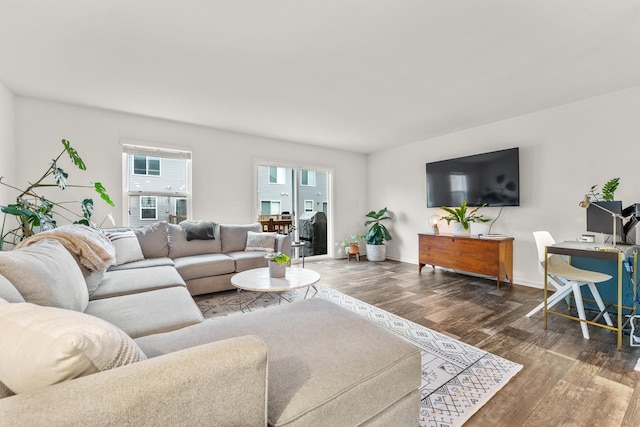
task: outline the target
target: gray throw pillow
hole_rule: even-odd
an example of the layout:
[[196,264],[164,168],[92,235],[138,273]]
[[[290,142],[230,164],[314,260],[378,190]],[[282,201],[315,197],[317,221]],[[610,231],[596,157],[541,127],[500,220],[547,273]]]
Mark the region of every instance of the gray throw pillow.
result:
[[211,240],[215,239],[215,230],[217,223],[210,221],[182,221],[179,225],[183,230],[185,234],[187,241],[196,240]]
[[13,285],[7,278],[0,274],[0,298],[12,303],[24,302],[24,299],[17,289]]
[[220,237],[222,244],[222,252],[226,253],[244,251],[247,243],[247,235],[248,231],[258,232],[262,231],[262,227],[260,223],[253,224],[241,224],[237,225],[233,224],[220,224]]
[[46,239],[36,242],[28,246],[10,251],[0,251],[0,274],[4,275],[20,293],[25,301],[40,305],[64,308],[77,311],[84,311],[88,304],[88,291],[81,271],[73,257],[59,241]]
[[168,227],[167,229],[168,223],[163,221],[150,224],[146,226],[140,227],[133,229],[138,239],[145,259],[150,258],[169,257]]

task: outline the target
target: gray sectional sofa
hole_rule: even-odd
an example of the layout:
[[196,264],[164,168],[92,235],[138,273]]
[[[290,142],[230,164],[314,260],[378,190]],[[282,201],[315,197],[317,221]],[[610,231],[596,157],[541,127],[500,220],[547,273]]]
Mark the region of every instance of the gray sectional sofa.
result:
[[[191,295],[227,289],[232,272],[264,265],[261,250],[245,250],[251,225],[216,225],[214,239],[187,241],[182,228],[158,222],[140,230],[113,229],[108,232],[130,238],[133,230],[144,258],[125,263],[121,257],[140,258],[115,239],[110,241],[101,232],[91,229],[88,239],[105,245],[94,258],[83,241],[79,244],[42,233],[32,242],[11,252],[0,252],[0,426],[77,425],[167,425],[282,426],[417,425],[419,416],[420,354],[416,348],[366,320],[326,300],[310,299],[274,308],[205,321]],[[278,236],[273,249],[287,250],[287,239]]]

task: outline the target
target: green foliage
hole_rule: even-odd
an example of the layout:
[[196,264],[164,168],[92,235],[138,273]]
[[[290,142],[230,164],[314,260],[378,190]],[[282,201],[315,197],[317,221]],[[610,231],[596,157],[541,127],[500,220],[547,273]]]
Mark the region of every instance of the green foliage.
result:
[[[67,185],[68,174],[57,163],[66,152],[75,166],[81,170],[86,170],[86,166],[76,150],[70,145],[69,141],[62,139],[63,150],[52,162],[43,175],[36,181],[23,190],[5,183],[0,179],[1,184],[20,192],[16,199],[16,203],[0,207],[0,211],[5,213],[0,231],[0,250],[2,250],[5,243],[15,244],[34,234],[34,229],[43,231],[55,228],[57,224],[54,214],[70,221],[65,215],[69,215],[81,218],[73,223],[89,225],[93,212],[93,199],[85,199],[81,202],[80,213],[74,212],[63,205],[71,202],[54,202],[37,193],[35,189],[49,187],[58,187],[61,191],[68,187],[83,188],[93,188],[108,205],[114,206],[113,202],[108,195],[105,188],[100,182],[96,182],[91,185]],[[16,219],[18,225],[5,232],[5,227],[13,227],[6,222],[8,216]],[[55,184],[44,183],[49,176],[53,177]]]
[[598,184],[594,185],[590,188],[585,196],[587,196],[591,199],[597,201],[614,201],[614,194],[617,189],[619,185],[620,177],[609,179],[603,186],[601,195],[598,191]]
[[269,260],[277,262],[279,264],[288,264],[290,259],[290,257],[283,253],[278,253],[280,252],[276,253],[269,253],[265,254],[265,258],[269,259]]
[[346,238],[342,241],[341,245],[343,249],[344,252],[347,253],[350,246],[354,244],[358,244],[359,245],[361,240],[365,238],[365,236],[363,235],[352,234],[350,238]]
[[365,216],[373,219],[365,221],[364,226],[372,225],[365,236],[366,243],[370,245],[383,245],[385,240],[391,240],[392,238],[385,225],[381,224],[381,221],[392,218],[385,215],[387,212],[387,207],[378,211],[372,211],[366,214]]
[[441,217],[446,220],[448,225],[449,225],[451,221],[457,222],[461,224],[465,230],[469,229],[470,223],[475,222],[487,222],[491,219],[486,218],[482,215],[476,213],[479,209],[486,206],[486,204],[476,207],[472,211],[467,212],[467,203],[465,199],[459,208],[452,208],[444,206],[440,207],[450,215]]

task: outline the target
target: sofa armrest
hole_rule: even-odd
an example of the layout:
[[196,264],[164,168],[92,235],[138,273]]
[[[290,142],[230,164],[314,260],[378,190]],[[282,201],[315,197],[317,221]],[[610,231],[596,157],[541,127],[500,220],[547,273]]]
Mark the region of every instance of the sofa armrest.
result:
[[291,240],[290,235],[276,234],[276,252],[284,253],[290,256],[292,255]]
[[115,425],[194,425],[265,426],[267,418],[267,375],[268,351],[263,341],[255,336],[244,336],[206,344],[58,384],[34,391],[0,399],[0,425],[60,426]]

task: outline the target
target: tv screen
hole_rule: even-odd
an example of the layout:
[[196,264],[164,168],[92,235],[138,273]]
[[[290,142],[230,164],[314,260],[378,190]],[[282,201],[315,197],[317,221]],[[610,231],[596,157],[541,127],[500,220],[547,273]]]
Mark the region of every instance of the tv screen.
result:
[[488,206],[519,206],[520,202],[519,183],[519,148],[508,149],[435,162],[426,163],[427,191],[427,207],[439,207],[443,206],[456,207],[460,206],[465,199],[469,206],[480,206],[484,204]]
[[[599,202],[592,202],[587,208],[586,216],[587,222],[587,231],[597,233],[601,233],[610,235],[614,235],[613,228],[613,218],[612,214],[593,205],[598,205],[608,210],[617,214],[621,214],[622,210],[622,201],[601,201]],[[619,242],[623,236],[623,223],[621,218],[616,218],[616,235]]]

